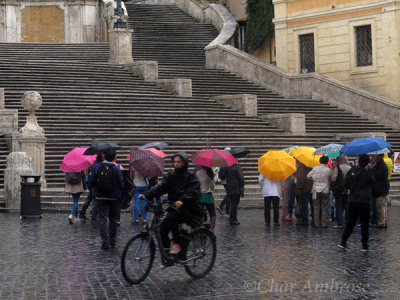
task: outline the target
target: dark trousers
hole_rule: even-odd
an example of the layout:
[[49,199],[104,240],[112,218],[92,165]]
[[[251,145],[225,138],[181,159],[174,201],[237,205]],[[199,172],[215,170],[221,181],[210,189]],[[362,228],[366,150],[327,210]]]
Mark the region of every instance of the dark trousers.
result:
[[342,236],[342,242],[346,242],[352,233],[357,221],[358,217],[360,218],[361,229],[362,241],[363,245],[368,243],[369,235],[370,208],[370,203],[349,203],[348,208],[348,221],[345,226]]
[[[118,210],[119,206],[117,200],[97,200],[98,215],[100,228],[100,233],[103,245],[115,245],[116,243],[117,228],[118,216]],[[107,228],[107,226],[107,216],[109,220]]]
[[327,226],[327,217],[329,197],[330,193],[316,193],[316,198],[314,201],[314,218],[315,225],[317,225],[321,224],[322,228]]
[[312,219],[312,223],[314,224],[314,205],[311,192],[306,192],[301,194],[301,198],[300,198],[302,210],[302,222],[307,223],[308,223],[308,219],[309,215],[308,205],[310,204],[310,207]]
[[[216,212],[214,203],[202,203],[203,208],[207,209],[209,216],[210,219],[209,222],[213,229],[215,227],[216,219]],[[205,213],[205,220],[207,219],[207,215]]]
[[[336,220],[338,226],[343,226],[343,224],[348,222],[348,195],[340,194],[342,195],[336,194],[338,195],[334,195],[335,199]],[[343,210],[345,213],[345,221],[343,221]]]
[[237,210],[240,200],[240,195],[229,195],[231,207],[230,206],[230,211],[229,222],[234,222],[238,221],[237,216]]
[[179,243],[179,224],[181,224],[185,222],[185,215],[183,214],[181,210],[170,209],[167,213],[165,217],[160,226],[160,234],[162,242],[164,248],[170,248],[170,240],[168,235],[170,231],[171,232],[173,237],[172,239],[175,243]]
[[266,196],[268,197],[264,197],[264,214],[266,226],[270,224],[270,217],[271,203],[272,201],[273,209],[273,219],[274,223],[278,223],[279,221],[279,197],[277,196]]

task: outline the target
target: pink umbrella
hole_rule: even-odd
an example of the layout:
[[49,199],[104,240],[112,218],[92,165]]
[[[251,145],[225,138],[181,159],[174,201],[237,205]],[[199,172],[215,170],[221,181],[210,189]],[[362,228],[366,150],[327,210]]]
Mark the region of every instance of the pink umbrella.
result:
[[164,159],[158,156],[152,152],[142,149],[132,148],[130,154],[130,162],[131,166],[135,168],[138,172],[142,174],[143,177],[148,178],[159,176],[163,174],[164,168]]
[[144,150],[149,151],[153,153],[159,157],[164,158],[167,156],[164,152],[155,148],[142,148],[142,150]]
[[233,165],[239,161],[226,151],[215,149],[214,150],[208,149],[203,149],[196,152],[191,155],[191,159],[193,163],[199,165],[207,167],[228,167]]
[[66,154],[60,166],[60,168],[64,173],[71,172],[80,172],[92,166],[94,163],[96,159],[97,155],[83,155],[83,153],[89,148],[74,148],[73,150]]

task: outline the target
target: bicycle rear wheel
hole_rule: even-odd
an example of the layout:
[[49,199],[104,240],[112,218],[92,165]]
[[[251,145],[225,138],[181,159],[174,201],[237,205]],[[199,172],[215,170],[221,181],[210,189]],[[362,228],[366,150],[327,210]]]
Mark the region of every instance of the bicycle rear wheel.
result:
[[154,260],[155,254],[155,244],[153,240],[147,232],[143,232],[136,235],[129,240],[124,249],[122,254],[121,263],[121,268],[123,276],[128,283],[133,284],[137,284],[143,281],[148,275],[151,269]]
[[215,262],[216,256],[216,243],[215,236],[208,230],[204,228],[200,228],[195,230],[191,234],[191,239],[187,247],[186,260],[184,267],[187,273],[194,278],[201,278],[207,275],[211,270]]

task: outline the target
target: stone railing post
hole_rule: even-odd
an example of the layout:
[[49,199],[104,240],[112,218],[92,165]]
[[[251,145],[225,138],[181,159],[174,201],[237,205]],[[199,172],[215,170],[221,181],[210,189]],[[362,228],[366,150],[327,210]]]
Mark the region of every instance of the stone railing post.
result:
[[10,210],[12,212],[19,212],[21,203],[21,174],[32,173],[31,159],[26,153],[22,152],[12,152],[7,156],[6,163],[6,168],[4,172],[4,192],[5,208]]
[[12,140],[12,151],[22,152],[26,152],[32,160],[32,168],[34,172],[41,175],[41,182],[43,187],[46,187],[45,172],[45,146],[46,140],[44,130],[37,124],[37,118],[34,113],[38,109],[41,107],[42,99],[39,93],[34,91],[28,91],[23,94],[21,102],[22,106],[29,112],[25,126],[21,128],[18,132],[11,134]]

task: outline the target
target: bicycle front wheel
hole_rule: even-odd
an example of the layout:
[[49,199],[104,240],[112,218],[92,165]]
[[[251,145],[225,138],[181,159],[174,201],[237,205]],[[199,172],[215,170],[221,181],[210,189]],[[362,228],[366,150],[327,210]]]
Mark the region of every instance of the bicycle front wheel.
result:
[[184,266],[187,273],[194,278],[201,278],[207,275],[211,270],[215,262],[216,256],[216,242],[215,235],[208,230],[204,228],[200,228],[195,230],[191,235],[191,239],[188,245],[187,249],[186,258],[186,262]]
[[153,240],[147,232],[143,232],[136,235],[129,240],[124,249],[122,254],[121,263],[121,268],[123,276],[128,283],[133,284],[137,284],[143,281],[148,275],[151,269],[154,260],[155,254],[155,244]]

